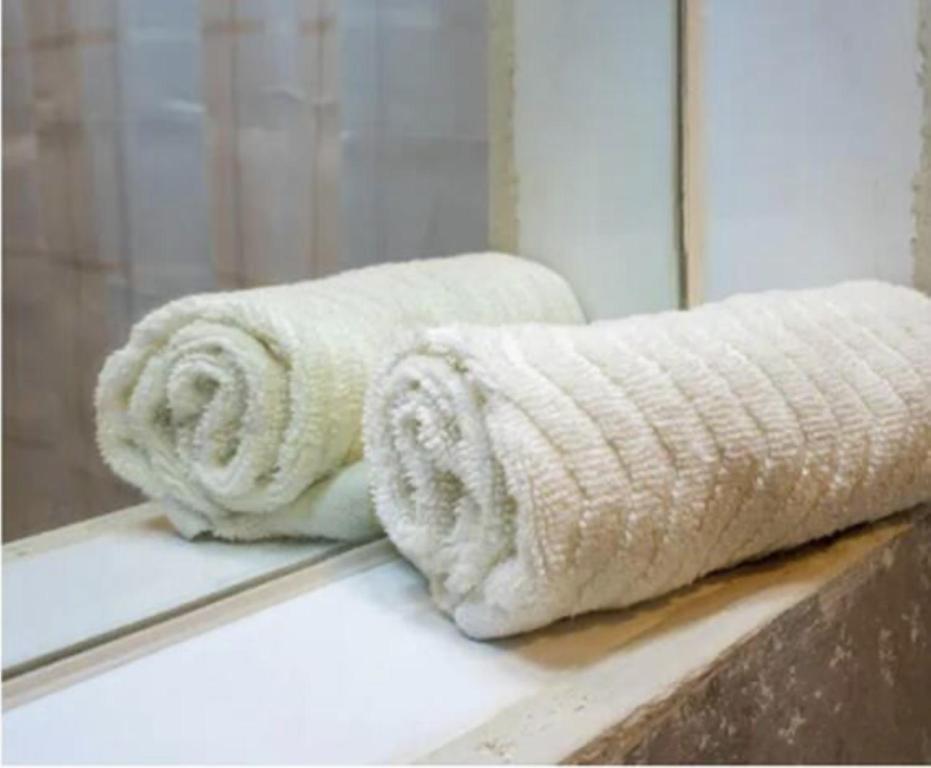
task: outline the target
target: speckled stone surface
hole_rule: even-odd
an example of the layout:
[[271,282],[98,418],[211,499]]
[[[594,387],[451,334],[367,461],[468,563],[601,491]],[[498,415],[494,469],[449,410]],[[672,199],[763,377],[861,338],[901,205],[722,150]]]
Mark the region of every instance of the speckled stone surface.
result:
[[695,679],[616,726],[565,760],[570,763],[926,763],[931,762],[931,514],[924,510],[906,533],[891,540],[858,565],[724,655]]

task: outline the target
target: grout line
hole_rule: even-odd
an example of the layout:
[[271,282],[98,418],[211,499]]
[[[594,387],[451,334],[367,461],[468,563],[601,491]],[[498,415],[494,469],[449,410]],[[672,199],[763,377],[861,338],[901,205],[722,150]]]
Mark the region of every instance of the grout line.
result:
[[705,188],[703,87],[703,32],[705,8],[703,0],[679,0],[677,40],[678,112],[678,156],[679,192],[678,220],[680,252],[680,303],[683,309],[696,306],[704,302],[705,222]]
[[917,44],[919,60],[918,77],[921,104],[920,153],[913,183],[913,234],[911,243],[913,260],[912,275],[914,285],[926,293],[931,293],[931,2],[920,2],[918,10],[918,25]]
[[515,82],[515,10],[513,0],[486,0],[486,41],[487,98],[488,159],[487,163],[488,181],[488,243],[492,249],[519,254],[518,189],[515,149],[514,116],[516,101]]
[[674,216],[674,224],[678,261],[678,309],[687,309],[689,305],[689,294],[690,278],[688,266],[688,253],[685,241],[685,182],[684,178],[685,158],[685,149],[684,145],[686,132],[684,103],[685,85],[685,29],[688,0],[678,0],[675,21],[675,49],[674,54],[676,58],[675,71],[675,130],[674,171],[676,179],[676,192]]

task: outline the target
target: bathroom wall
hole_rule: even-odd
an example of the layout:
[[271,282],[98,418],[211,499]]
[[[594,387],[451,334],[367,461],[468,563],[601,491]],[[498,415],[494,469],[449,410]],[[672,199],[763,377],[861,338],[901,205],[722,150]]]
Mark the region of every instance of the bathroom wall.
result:
[[672,0],[515,0],[513,12],[513,105],[512,132],[517,251],[555,267],[573,283],[590,318],[599,318],[672,308],[678,305],[677,158],[677,3]]
[[704,299],[712,300],[737,292],[775,287],[792,288],[869,277],[910,284],[913,276],[913,185],[921,153],[922,94],[919,82],[918,0],[845,0],[788,0],[784,2],[747,3],[740,0],[700,0],[688,4],[689,12],[697,15],[702,36],[700,56],[692,73],[702,90],[701,140],[694,150],[703,153],[704,181],[700,196],[692,201],[691,214],[704,217],[704,241],[696,245],[703,261]]

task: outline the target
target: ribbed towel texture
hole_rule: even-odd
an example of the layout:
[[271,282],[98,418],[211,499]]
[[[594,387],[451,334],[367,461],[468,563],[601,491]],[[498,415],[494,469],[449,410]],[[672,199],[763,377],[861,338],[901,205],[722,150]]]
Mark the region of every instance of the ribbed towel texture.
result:
[[449,327],[414,334],[384,366],[367,397],[365,435],[377,512],[394,544],[428,577],[434,599],[468,635],[484,638],[520,633],[571,615],[635,603],[687,584],[706,573],[900,510],[931,498],[931,301],[914,290],[860,281],[826,289],[741,296],[690,311],[643,316],[573,328],[526,325],[511,328]]
[[319,280],[236,292],[196,295],[174,301],[148,315],[133,328],[127,345],[109,357],[100,374],[96,398],[99,448],[112,470],[151,497],[165,502],[174,524],[188,537],[206,530],[227,538],[253,539],[279,535],[316,535],[359,540],[379,531],[371,509],[361,438],[361,414],[364,394],[378,357],[400,331],[447,323],[582,322],[584,318],[571,289],[559,276],[538,264],[501,254],[486,253],[374,266]]

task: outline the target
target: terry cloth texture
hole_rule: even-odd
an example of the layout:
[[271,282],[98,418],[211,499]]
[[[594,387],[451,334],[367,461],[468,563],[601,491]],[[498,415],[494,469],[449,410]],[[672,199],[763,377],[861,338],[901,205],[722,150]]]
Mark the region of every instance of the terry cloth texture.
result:
[[502,254],[486,253],[374,266],[308,282],[233,292],[191,296],[170,303],[148,315],[133,328],[127,345],[109,357],[100,374],[96,399],[99,448],[113,471],[152,498],[164,501],[175,526],[188,537],[207,530],[219,536],[244,540],[285,535],[360,539],[377,533],[362,456],[361,415],[364,394],[377,358],[402,330],[458,321],[493,324],[527,321],[569,323],[585,321],[572,291],[564,280],[539,264]]
[[366,398],[365,436],[377,513],[392,541],[428,578],[435,601],[470,636],[486,638],[528,631],[569,615],[632,604],[688,584],[703,574],[909,507],[931,497],[931,301],[914,290],[873,282],[857,282],[826,289],[744,295],[696,309],[572,327],[519,326],[499,329],[453,326],[413,334],[385,365]]

